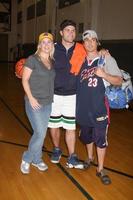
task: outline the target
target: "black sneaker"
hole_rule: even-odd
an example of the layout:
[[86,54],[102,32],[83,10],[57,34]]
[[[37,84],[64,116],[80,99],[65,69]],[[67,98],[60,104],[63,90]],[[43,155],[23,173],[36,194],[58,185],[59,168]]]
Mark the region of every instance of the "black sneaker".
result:
[[89,159],[85,161],[84,162],[84,168],[87,169],[91,167],[93,164],[94,166],[94,159]]
[[111,183],[111,179],[110,178],[106,173],[104,169],[99,172],[96,172],[96,176],[98,176],[103,184],[106,185],[112,184]]
[[80,162],[76,154],[72,154],[68,159],[67,164],[66,162],[66,167],[69,168],[83,169],[84,169],[84,165],[83,162]]
[[59,149],[61,148],[55,147],[52,152],[51,157],[51,159],[50,159],[52,163],[56,163],[54,164],[59,163],[62,153],[63,152]]

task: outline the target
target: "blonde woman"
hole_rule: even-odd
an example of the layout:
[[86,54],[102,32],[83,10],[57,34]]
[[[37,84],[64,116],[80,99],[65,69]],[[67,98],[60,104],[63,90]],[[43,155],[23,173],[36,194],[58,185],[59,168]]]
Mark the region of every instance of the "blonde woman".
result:
[[52,34],[48,33],[43,33],[39,35],[39,40],[37,50],[35,54],[30,56],[26,61],[24,68],[22,79],[22,83],[25,93],[25,105],[26,113],[31,124],[33,130],[33,134],[29,142],[28,150],[23,153],[21,166],[20,169],[23,174],[28,174],[30,171],[30,166],[31,164],[41,171],[44,171],[48,169],[48,166],[43,162],[42,157],[42,149],[47,130],[48,122],[50,116],[51,110],[51,105],[53,101],[54,84],[55,72],[52,66],[54,50],[54,45],[53,38]]

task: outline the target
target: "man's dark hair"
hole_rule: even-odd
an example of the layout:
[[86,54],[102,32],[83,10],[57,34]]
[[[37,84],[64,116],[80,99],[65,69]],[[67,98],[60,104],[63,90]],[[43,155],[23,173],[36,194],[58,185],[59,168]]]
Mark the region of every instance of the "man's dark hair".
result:
[[67,26],[74,26],[76,29],[76,23],[75,22],[71,20],[65,19],[60,25],[60,30],[62,30]]

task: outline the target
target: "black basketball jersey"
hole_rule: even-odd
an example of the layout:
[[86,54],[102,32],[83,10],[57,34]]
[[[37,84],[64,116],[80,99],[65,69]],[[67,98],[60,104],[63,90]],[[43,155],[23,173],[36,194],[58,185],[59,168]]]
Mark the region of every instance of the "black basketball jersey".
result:
[[77,122],[81,125],[86,125],[91,127],[95,127],[98,126],[103,127],[107,125],[108,123],[108,118],[107,109],[105,103],[105,89],[103,81],[103,79],[94,74],[94,72],[98,64],[99,57],[98,59],[98,57],[96,58],[88,64],[88,62],[86,59],[83,65],[77,78],[77,95],[76,112],[76,116]]

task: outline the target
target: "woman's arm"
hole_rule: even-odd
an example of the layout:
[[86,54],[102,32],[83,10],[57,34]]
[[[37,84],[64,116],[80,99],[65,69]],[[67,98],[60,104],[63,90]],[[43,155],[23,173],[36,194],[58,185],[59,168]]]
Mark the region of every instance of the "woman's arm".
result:
[[32,93],[30,88],[29,81],[32,71],[33,70],[27,67],[24,67],[22,78],[22,83],[24,90],[26,94],[33,109],[37,109],[41,107],[41,106],[38,102],[36,98],[33,97]]

